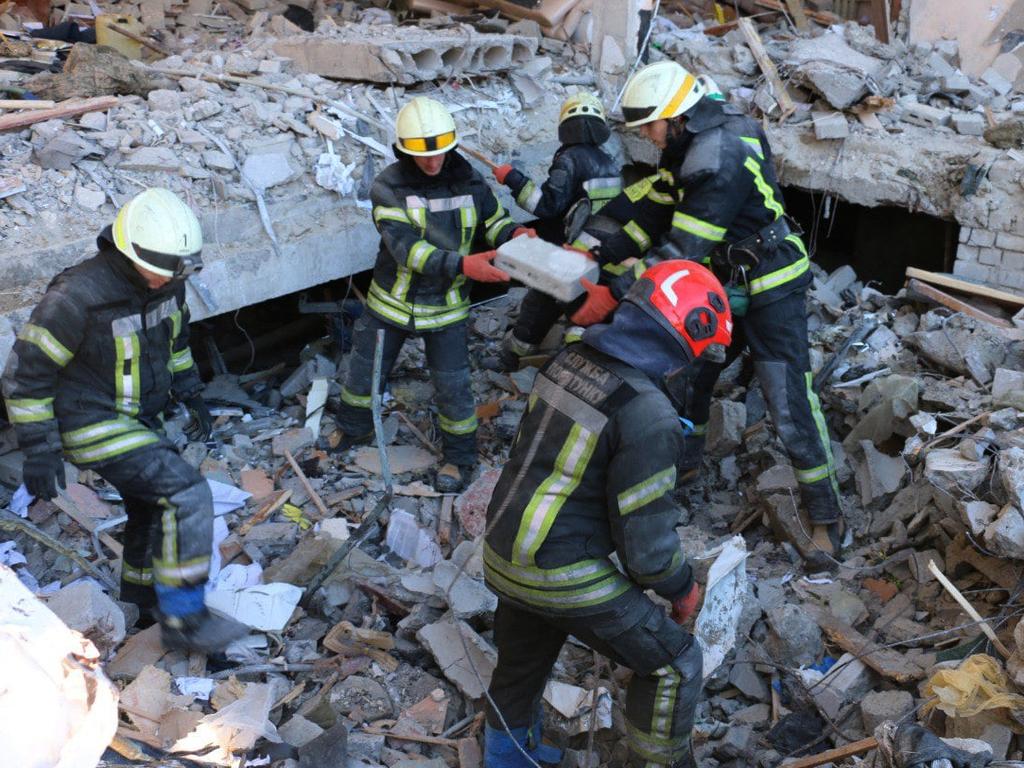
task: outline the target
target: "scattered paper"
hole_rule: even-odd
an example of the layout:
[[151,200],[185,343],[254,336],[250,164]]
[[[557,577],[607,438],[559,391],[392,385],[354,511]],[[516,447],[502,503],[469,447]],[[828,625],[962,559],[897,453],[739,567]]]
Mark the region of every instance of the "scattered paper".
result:
[[231,753],[245,751],[253,747],[258,739],[263,738],[275,743],[280,743],[281,739],[268,717],[274,702],[274,694],[272,685],[251,683],[246,686],[244,695],[215,713],[204,717],[190,734],[177,741],[169,751],[176,756],[185,757],[197,762],[234,767],[238,764],[238,758]]
[[215,516],[223,515],[242,507],[252,495],[234,486],[211,479],[207,479],[213,498],[214,512]]
[[410,514],[401,510],[395,510],[392,514],[387,530],[386,543],[389,548],[400,557],[423,567],[431,567],[443,559],[443,555],[437,542],[432,538],[428,532],[421,528],[415,518]]
[[176,677],[175,684],[180,693],[204,701],[208,701],[212,692],[215,682],[213,679],[198,677]]
[[704,603],[696,622],[696,635],[703,652],[703,675],[705,680],[716,671],[735,644],[738,621],[742,611],[747,582],[745,564],[748,554],[743,536],[737,535],[722,545],[721,550],[711,567],[708,575]]
[[280,631],[287,625],[303,592],[302,588],[289,584],[279,582],[231,591],[224,589],[215,589],[206,593],[206,605],[210,609],[260,631]]

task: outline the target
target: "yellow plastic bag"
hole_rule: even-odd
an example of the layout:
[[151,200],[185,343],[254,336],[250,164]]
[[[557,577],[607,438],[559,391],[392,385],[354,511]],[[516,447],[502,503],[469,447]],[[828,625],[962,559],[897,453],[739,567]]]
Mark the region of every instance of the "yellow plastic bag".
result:
[[937,700],[929,701],[924,708],[925,713],[937,708],[948,716],[959,718],[969,717],[994,710],[1003,710],[998,715],[1001,722],[1017,733],[1024,733],[1024,728],[1018,720],[1024,713],[1024,696],[1012,692],[1009,681],[1000,664],[989,655],[979,654],[967,658],[957,669],[942,669],[935,673],[922,689],[926,698],[936,697]]

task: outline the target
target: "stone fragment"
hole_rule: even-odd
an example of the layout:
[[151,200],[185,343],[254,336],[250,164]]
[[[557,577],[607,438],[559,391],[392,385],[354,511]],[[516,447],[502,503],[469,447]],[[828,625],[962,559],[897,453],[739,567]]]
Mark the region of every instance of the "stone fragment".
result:
[[328,730],[298,749],[299,763],[299,768],[324,768],[348,765],[348,731],[344,723],[339,722]]
[[914,707],[914,698],[911,693],[899,690],[891,691],[874,691],[867,694],[861,701],[861,713],[865,732],[871,734],[877,726],[886,721],[900,721],[904,715]]
[[447,678],[458,687],[461,692],[472,699],[480,698],[484,694],[485,686],[489,685],[497,660],[497,652],[466,623],[449,618],[425,626],[415,634],[419,642],[428,649]]
[[969,93],[971,86],[971,80],[962,72],[957,70],[950,74],[944,75],[941,79],[941,86],[942,90],[948,93],[958,94]]
[[989,470],[989,462],[987,458],[982,461],[973,461],[966,459],[955,449],[932,449],[925,458],[925,478],[939,489],[955,494],[976,489],[987,477]]
[[237,53],[230,53],[227,58],[224,67],[225,71],[231,74],[242,75],[251,74],[256,72],[258,68],[258,61],[252,57]]
[[980,537],[988,526],[994,521],[999,512],[999,506],[983,501],[968,501],[961,507],[961,517],[974,537]]
[[816,111],[811,113],[816,139],[821,140],[830,140],[843,139],[849,136],[849,124],[843,112],[820,112]]
[[986,529],[984,533],[984,541],[987,547],[1000,556],[1016,559],[1024,559],[1024,517],[1019,509],[1011,505],[1007,505],[1000,512],[997,518]]
[[770,468],[759,475],[756,482],[756,490],[761,493],[771,493],[777,491],[795,490],[798,486],[795,474],[791,466],[787,464],[781,464]]
[[769,610],[766,614],[770,631],[769,643],[774,651],[773,655],[779,663],[794,667],[815,664],[823,651],[822,633],[817,623],[798,605],[787,603]]
[[846,705],[859,699],[872,689],[874,677],[868,667],[853,655],[845,652],[820,681],[813,684],[812,692],[816,705],[828,718],[835,719]]
[[192,120],[197,121],[201,121],[220,114],[224,107],[218,102],[211,99],[202,99],[193,103],[190,111]]
[[300,452],[311,445],[315,442],[315,438],[311,432],[304,427],[289,429],[272,439],[272,451],[275,456],[284,456],[286,450],[290,452],[293,456],[297,456]]
[[739,447],[742,442],[747,417],[745,405],[741,402],[726,400],[714,400],[711,406],[707,430],[706,450],[711,457],[722,458],[731,454]]
[[283,153],[265,153],[247,156],[241,169],[244,176],[257,188],[263,190],[286,183],[298,177],[302,173],[295,170],[292,166],[288,156]]
[[870,382],[859,399],[858,408],[863,415],[842,443],[847,452],[853,452],[862,440],[870,440],[877,446],[892,437],[901,422],[907,419],[918,410],[921,389],[919,384],[915,379],[900,375],[893,375]]
[[[392,473],[396,475],[424,470],[434,465],[435,461],[433,454],[419,447],[404,445],[395,445],[387,448],[389,462]],[[368,472],[374,474],[381,474],[379,451],[376,446],[359,448],[356,452],[354,460],[356,465]]]
[[1024,408],[1024,371],[1001,368],[997,368],[994,373],[992,383],[992,394],[993,404],[996,408],[1005,406],[1019,408]]
[[302,748],[324,733],[324,729],[300,715],[296,714],[278,728],[278,733],[286,743],[298,748]]
[[885,63],[881,60],[861,53],[853,49],[839,33],[829,32],[818,37],[797,40],[791,45],[786,63],[795,69],[794,76],[820,94],[834,108],[840,110],[846,109],[856,103],[868,93],[868,80],[881,76]]
[[74,194],[75,202],[81,207],[87,210],[95,211],[102,207],[106,201],[106,195],[103,191],[80,185],[75,188]]
[[434,584],[441,590],[446,601],[457,619],[468,619],[487,614],[493,613],[497,606],[497,598],[486,586],[482,580],[469,577],[465,573],[459,574],[459,566],[450,560],[435,564],[433,575]]
[[844,624],[855,627],[867,618],[869,613],[863,601],[858,597],[849,591],[840,589],[830,595],[828,599],[829,603],[829,613]]
[[759,737],[752,726],[730,724],[724,738],[717,746],[716,751],[721,757],[736,759],[746,758],[750,759],[755,756]]
[[1001,74],[995,68],[991,67],[981,74],[980,78],[984,83],[988,85],[999,95],[1004,96],[1013,90],[1013,83]]
[[1013,446],[1000,452],[998,459],[998,476],[1000,483],[1012,503],[1020,509],[1024,509],[1024,450],[1017,446]]
[[356,675],[352,675],[335,685],[330,694],[330,704],[340,715],[349,716],[359,722],[367,722],[392,717],[394,713],[394,705],[384,687],[372,678]]
[[[756,701],[767,702],[770,698],[770,691],[765,681],[757,671],[753,663],[740,662],[733,665],[729,675],[729,684],[736,688],[745,696]],[[746,653],[743,658],[750,658]]]
[[70,628],[78,631],[87,638],[93,641],[104,655],[124,640],[126,635],[125,618],[122,610],[95,582],[88,580],[79,580],[61,589],[47,600],[47,607],[60,618]]
[[473,538],[479,536],[484,532],[486,524],[486,511],[501,473],[500,469],[490,469],[480,475],[454,502],[454,511],[467,535]]
[[950,120],[950,113],[946,110],[919,103],[902,104],[901,118],[904,122],[930,129],[942,127],[948,124]]
[[984,116],[976,113],[954,113],[951,118],[954,129],[961,135],[979,136],[983,136],[986,126],[986,122]]
[[204,164],[211,169],[229,171],[235,169],[235,164],[231,157],[219,150],[208,150],[203,152],[201,156]]
[[313,380],[320,378],[327,379],[333,379],[336,374],[336,367],[333,362],[321,355],[316,355],[299,365],[279,387],[282,397],[287,398],[293,397],[308,390]]
[[148,93],[147,98],[148,106],[151,111],[157,111],[176,112],[180,111],[182,104],[182,93],[176,90],[162,89],[154,89]]
[[856,477],[862,503],[866,507],[874,502],[898,491],[907,472],[907,467],[902,457],[891,457],[876,450],[873,443],[864,439],[860,444],[865,459],[858,465]]
[[43,146],[35,148],[34,157],[37,164],[44,169],[69,170],[79,161],[93,154],[99,154],[99,147],[79,136],[70,130],[65,130],[48,141]]
[[159,146],[148,147],[144,146],[133,150],[120,162],[118,167],[124,170],[161,172],[174,174],[180,170],[181,164],[174,150],[169,147]]

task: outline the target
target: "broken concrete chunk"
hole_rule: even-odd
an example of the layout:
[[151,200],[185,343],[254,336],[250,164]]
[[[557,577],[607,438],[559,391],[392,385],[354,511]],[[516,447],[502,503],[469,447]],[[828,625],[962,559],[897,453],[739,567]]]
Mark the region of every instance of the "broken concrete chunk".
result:
[[[429,468],[436,463],[433,454],[419,447],[404,445],[397,445],[387,447],[388,456],[391,472],[395,475],[421,471]],[[380,475],[381,471],[379,450],[375,447],[363,447],[356,451],[354,460],[356,465],[367,472]]]
[[180,112],[182,105],[182,99],[183,95],[180,91],[165,89],[154,89],[148,93],[147,100],[150,110],[155,111]]
[[519,236],[498,247],[498,254],[494,261],[494,265],[525,285],[566,303],[573,301],[583,293],[584,289],[580,281],[584,278],[593,282],[598,279],[600,268],[597,262],[576,251],[556,246],[538,237]]
[[994,373],[992,383],[992,394],[993,404],[996,408],[1006,406],[1024,409],[1024,371],[1001,368],[997,368]]
[[425,626],[417,632],[417,638],[431,653],[446,677],[471,699],[480,698],[489,684],[497,661],[497,652],[464,621],[456,621],[449,617],[438,622]]
[[975,538],[982,536],[985,530],[993,521],[999,513],[999,507],[994,504],[982,501],[969,501],[961,507],[961,518]]
[[903,457],[892,457],[877,451],[871,441],[863,440],[860,444],[864,459],[859,465],[856,475],[858,488],[865,508],[876,501],[896,492],[901,487],[903,478],[908,470]]
[[275,436],[272,440],[272,451],[275,456],[284,456],[286,450],[291,453],[293,457],[298,455],[301,451],[310,446],[315,442],[315,436],[307,429],[303,427],[286,430],[282,434]]
[[118,167],[125,170],[160,172],[174,174],[180,170],[181,163],[173,149],[161,146],[148,147],[144,146],[133,150],[119,162]]
[[900,721],[914,706],[914,696],[908,692],[900,690],[892,691],[876,691],[868,693],[861,701],[861,715],[866,733],[873,733],[876,727],[886,721]]
[[707,429],[707,436],[706,447],[708,454],[717,458],[725,457],[734,452],[741,445],[747,418],[746,407],[742,402],[716,399],[712,402]]
[[324,729],[300,715],[296,714],[278,728],[278,732],[286,743],[298,748],[303,747],[324,733]]
[[918,103],[902,104],[901,119],[905,122],[925,128],[939,128],[948,124],[950,120],[950,113],[945,110]]
[[82,579],[61,589],[47,601],[47,607],[60,618],[67,626],[80,632],[87,638],[93,641],[100,650],[104,654],[123,641],[126,635],[125,619],[123,611],[94,581]]
[[996,520],[987,527],[984,534],[984,540],[987,547],[1001,556],[1016,559],[1024,559],[1024,517],[1019,509],[1011,505],[1006,505],[1000,512]]
[[1024,449],[1014,446],[1000,452],[998,459],[998,477],[1003,489],[1012,503],[1020,509],[1024,509]]
[[262,191],[291,181],[301,176],[301,171],[293,168],[288,155],[283,153],[266,153],[262,154],[249,155],[244,162],[241,170],[243,175],[255,186]]
[[868,93],[868,80],[880,76],[885,66],[885,61],[855,51],[839,33],[829,32],[818,37],[798,40],[791,46],[786,63],[795,68],[794,77],[818,92],[833,108],[843,110],[855,104]]
[[849,136],[849,125],[845,116],[842,112],[812,112],[812,120],[816,138],[820,140],[830,140],[843,139]]
[[973,491],[985,480],[989,471],[989,460],[973,461],[966,459],[955,449],[934,449],[927,454],[925,461],[925,476],[933,485],[949,493]]
[[357,721],[371,721],[394,716],[394,706],[385,688],[377,681],[368,677],[353,675],[336,685],[332,690],[329,699],[332,707],[341,715],[354,715]]
[[787,666],[797,667],[816,663],[823,650],[822,632],[815,620],[800,606],[789,603],[767,610],[766,616],[770,630],[769,641],[774,651],[774,657]]
[[816,681],[811,682],[813,699],[821,712],[831,719],[835,719],[846,705],[863,697],[872,687],[875,678],[870,669],[854,656],[845,652],[827,673]]
[[984,116],[977,113],[953,113],[951,120],[954,128],[960,135],[983,136],[986,128],[986,122]]
[[433,578],[434,583],[441,591],[456,618],[461,619],[468,619],[493,613],[497,606],[497,598],[486,586],[483,581],[469,577],[465,572],[459,574],[459,565],[450,561],[437,563],[434,569]]

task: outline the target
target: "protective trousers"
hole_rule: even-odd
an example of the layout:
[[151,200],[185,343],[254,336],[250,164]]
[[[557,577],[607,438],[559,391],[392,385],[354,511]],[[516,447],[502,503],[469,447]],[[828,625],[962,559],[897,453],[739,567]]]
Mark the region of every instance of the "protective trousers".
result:
[[[462,466],[477,464],[476,434],[477,420],[471,385],[468,350],[468,322],[458,322],[436,331],[422,333],[425,342],[427,363],[431,373],[438,413],[438,420],[443,439],[445,461]],[[356,323],[347,377],[342,390],[341,405],[337,415],[339,426],[347,435],[360,436],[372,432],[371,391],[377,330],[384,329],[381,391],[404,343],[412,331],[384,323],[372,315],[364,314]]]
[[[692,766],[691,731],[702,684],[702,654],[692,636],[672,621],[664,609],[656,605],[637,588],[610,602],[606,611],[583,617],[566,617],[533,613],[500,598],[494,621],[494,638],[498,651],[498,662],[488,691],[510,729],[536,725],[541,711],[541,698],[548,677],[566,639],[570,634],[611,660],[633,669],[634,675],[629,684],[625,711],[631,767]],[[492,728],[503,727],[493,707],[488,704],[487,721]]]
[[171,588],[203,586],[208,578],[213,536],[213,503],[209,486],[198,471],[186,462],[165,438],[158,443],[128,453],[114,460],[90,467],[118,490],[124,501],[128,520],[125,527],[120,599],[150,610],[156,605],[155,584]]
[[703,450],[713,388],[720,374],[744,349],[748,349],[775,428],[791,460],[799,485],[802,502],[811,520],[823,524],[837,522],[841,515],[838,484],[828,431],[817,394],[813,389],[808,346],[804,291],[797,291],[767,305],[752,307],[743,318],[736,318],[732,342],[723,363],[700,362],[701,369],[696,375],[693,396],[685,415],[695,426],[695,433],[686,438],[681,470],[699,467]]

